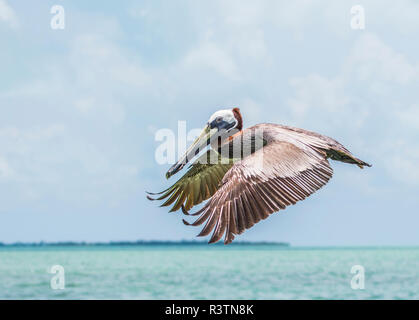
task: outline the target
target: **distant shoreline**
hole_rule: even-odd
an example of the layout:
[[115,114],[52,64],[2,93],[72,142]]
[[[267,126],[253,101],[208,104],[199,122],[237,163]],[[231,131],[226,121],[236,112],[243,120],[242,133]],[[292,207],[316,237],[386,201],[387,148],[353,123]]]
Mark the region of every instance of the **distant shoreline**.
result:
[[[99,242],[75,242],[71,241],[57,242],[46,242],[42,241],[38,242],[24,242],[4,243],[0,242],[0,247],[43,247],[66,246],[76,247],[93,246],[159,246],[163,245],[165,246],[188,245],[208,245],[207,241],[191,241],[187,240],[181,241],[175,241],[153,240],[148,241],[146,240],[139,240],[135,241],[121,241]],[[230,243],[229,246],[256,245],[267,245],[274,246],[289,247],[291,244],[284,242],[271,242],[261,241],[257,242],[241,241]],[[224,245],[222,241],[212,245]]]

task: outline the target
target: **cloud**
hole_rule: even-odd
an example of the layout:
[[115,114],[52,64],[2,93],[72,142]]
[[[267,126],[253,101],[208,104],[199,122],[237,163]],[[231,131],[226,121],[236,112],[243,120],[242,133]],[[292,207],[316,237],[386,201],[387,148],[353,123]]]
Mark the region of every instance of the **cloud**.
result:
[[[22,187],[19,193],[15,193],[15,197],[22,197],[27,200],[34,198],[26,196],[36,194],[36,198],[48,196],[54,198],[72,202],[75,197],[82,197],[86,202],[107,201],[114,201],[121,196],[113,194],[115,188],[122,185],[128,189],[132,187],[133,179],[139,172],[138,165],[129,163],[126,159],[120,158],[115,159],[114,152],[102,149],[92,141],[85,139],[89,137],[80,137],[74,129],[61,124],[52,124],[42,127],[23,128],[11,127],[0,128],[0,179],[7,179],[10,186],[17,185]],[[13,169],[9,164],[13,162]]]
[[367,28],[372,27],[379,29],[385,29],[386,32],[391,33],[393,32],[403,36],[416,34],[419,27],[419,20],[416,18],[419,11],[419,3],[416,1],[406,0],[402,0],[395,2],[391,0],[378,1],[376,0],[370,0],[365,2],[367,26]]
[[[340,71],[333,76],[327,77],[320,74],[312,74],[302,77],[292,77],[288,82],[295,93],[288,99],[287,103],[293,113],[300,118],[310,118],[316,113],[320,111],[322,116],[328,112],[333,113],[340,112],[345,113],[353,109],[359,112],[360,108],[376,112],[397,114],[399,119],[405,118],[405,114],[416,114],[416,104],[409,109],[397,101],[395,97],[386,101],[386,108],[376,103],[380,99],[388,99],[392,94],[391,88],[412,88],[419,83],[419,65],[408,61],[406,57],[381,41],[377,35],[367,33],[359,37],[345,59]],[[373,104],[365,105],[366,96],[377,100]],[[407,99],[413,99],[413,96],[408,96]]]
[[[111,19],[93,14],[79,14],[74,11],[78,24],[64,31],[58,41],[51,40],[50,35],[35,41],[41,48],[46,37],[60,53],[45,49],[41,55],[24,52],[29,65],[36,67],[34,72],[27,72],[10,87],[1,86],[0,100],[4,113],[0,120],[0,177],[8,181],[10,189],[15,191],[7,203],[18,203],[22,201],[39,201],[47,198],[75,206],[116,204],[138,190],[141,156],[143,146],[135,139],[141,139],[142,135],[131,131],[134,126],[125,128],[128,109],[141,111],[145,95],[153,95],[152,74],[143,65],[140,54],[118,43],[124,39],[117,23]],[[141,129],[143,119],[138,116],[136,126]],[[26,30],[26,37],[31,38],[31,30]],[[0,208],[5,208],[6,202]]]
[[381,41],[377,35],[371,33],[367,33],[359,38],[352,50],[346,62],[345,68],[345,72],[359,81],[366,82],[389,82],[402,85],[408,84],[419,79],[419,65],[415,64],[411,64],[403,54],[399,53]]
[[326,124],[330,133],[341,135],[343,131],[350,133],[351,141],[358,145],[357,149],[362,150],[381,160],[381,164],[393,179],[411,184],[419,184],[419,169],[417,169],[418,153],[408,149],[417,144],[416,138],[419,115],[416,90],[419,85],[419,71],[418,64],[411,62],[403,55],[384,43],[376,34],[366,33],[359,37],[345,59],[340,71],[333,76],[327,77],[315,73],[304,77],[290,78],[290,85],[294,94],[286,101],[295,122],[309,124],[313,123]]
[[182,64],[184,68],[188,69],[197,70],[197,71],[202,70],[205,72],[205,69],[211,70],[215,70],[219,74],[232,80],[235,80],[239,78],[237,67],[234,61],[231,56],[215,44],[210,42],[204,42],[199,46],[188,53],[185,57]]
[[348,97],[345,96],[343,83],[342,79],[338,77],[330,79],[321,76],[317,74],[312,74],[305,77],[297,77],[291,78],[289,82],[295,93],[295,97],[288,100],[288,104],[293,112],[297,116],[304,116],[313,108],[312,112],[318,112],[322,113],[342,111],[348,103]]
[[144,87],[149,81],[147,73],[141,66],[137,56],[131,55],[126,51],[115,45],[115,43],[99,34],[83,34],[75,37],[71,44],[70,65],[73,69],[73,73],[75,73],[79,84],[83,86],[90,86],[94,83],[103,86],[113,85],[116,83],[122,86],[128,86],[129,88],[138,89]]
[[12,28],[16,28],[18,25],[18,20],[16,15],[14,11],[8,4],[5,0],[0,0],[0,22],[4,22],[10,26]]

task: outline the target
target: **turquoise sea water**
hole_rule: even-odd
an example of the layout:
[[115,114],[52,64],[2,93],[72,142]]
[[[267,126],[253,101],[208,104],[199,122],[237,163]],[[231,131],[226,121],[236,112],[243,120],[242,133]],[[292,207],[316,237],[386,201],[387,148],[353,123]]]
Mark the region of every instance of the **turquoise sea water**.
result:
[[[238,246],[232,247],[178,245],[180,246],[88,247],[68,247],[0,248],[0,298],[5,299],[419,299],[419,248],[286,248],[271,246]],[[362,265],[365,270],[365,290],[355,290],[351,288],[351,268],[355,265]],[[64,267],[65,286],[63,290],[51,289],[50,280],[54,275],[48,272],[53,265],[60,265]]]

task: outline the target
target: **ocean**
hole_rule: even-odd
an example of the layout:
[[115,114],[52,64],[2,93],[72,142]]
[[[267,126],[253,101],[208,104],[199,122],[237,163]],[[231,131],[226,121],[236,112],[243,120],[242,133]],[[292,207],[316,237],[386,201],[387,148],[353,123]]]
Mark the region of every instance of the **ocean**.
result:
[[[155,246],[139,245],[133,246],[16,247],[0,247],[0,299],[7,299],[419,299],[419,248],[414,247],[396,248],[301,248],[266,245],[219,246],[187,245],[165,245]],[[51,274],[51,268],[57,272]]]

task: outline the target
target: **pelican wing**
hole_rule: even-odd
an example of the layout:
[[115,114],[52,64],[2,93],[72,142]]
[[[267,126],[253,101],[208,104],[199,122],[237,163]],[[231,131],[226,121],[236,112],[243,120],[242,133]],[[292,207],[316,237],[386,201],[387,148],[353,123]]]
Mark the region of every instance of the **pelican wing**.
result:
[[193,163],[189,168],[185,175],[180,178],[177,182],[167,189],[157,194],[157,195],[161,195],[157,198],[151,198],[150,196],[146,197],[151,200],[159,200],[168,199],[160,206],[167,206],[172,205],[171,212],[179,210],[182,207],[184,213],[187,214],[187,210],[213,196],[219,187],[219,185],[225,174],[232,166],[233,162],[229,160],[223,161],[218,153],[210,149]]
[[[225,244],[231,243],[236,234],[240,234],[261,220],[267,218],[270,214],[306,198],[327,183],[334,173],[326,158],[326,153],[315,149],[302,149],[291,143],[282,141],[274,141],[244,159],[235,163],[225,175],[218,190],[202,209],[197,212],[201,214],[197,220],[190,225],[198,226],[207,221],[199,236],[206,236],[214,230],[209,243],[217,242],[225,234]],[[184,220],[184,224],[190,224]]]

